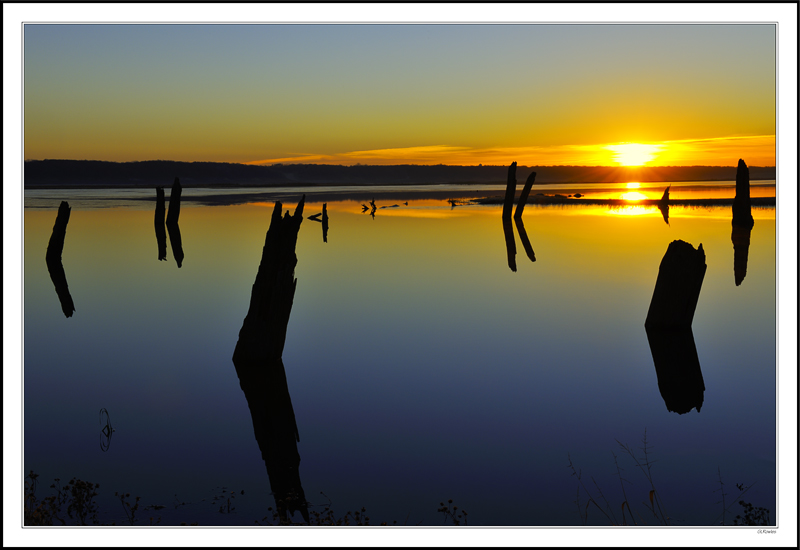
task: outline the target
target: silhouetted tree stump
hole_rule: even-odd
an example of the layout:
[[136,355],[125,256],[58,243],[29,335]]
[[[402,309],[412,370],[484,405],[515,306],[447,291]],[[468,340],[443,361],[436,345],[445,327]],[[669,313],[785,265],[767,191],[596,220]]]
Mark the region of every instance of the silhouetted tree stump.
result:
[[266,466],[277,508],[282,521],[286,521],[288,512],[300,511],[305,521],[309,521],[307,506],[299,475],[300,456],[297,447],[299,436],[286,378],[282,356],[297,280],[293,277],[297,259],[295,250],[304,204],[304,195],[292,216],[288,212],[281,218],[282,204],[276,202],[262,252],[262,256],[252,291],[249,309],[243,323],[233,355],[233,362],[250,410],[256,439]]
[[169,207],[166,218],[166,226],[177,267],[180,268],[184,257],[184,252],[182,248],[182,240],[178,222],[180,211],[180,207],[182,188],[178,179],[176,176],[172,188],[169,203]]
[[167,238],[165,224],[165,197],[163,187],[157,187],[156,192],[157,196],[154,221],[158,250],[158,257],[159,261],[166,260]]
[[327,204],[323,202],[322,220],[323,238],[323,242],[327,243],[327,235],[329,227],[329,220],[327,212]]
[[655,287],[645,323],[647,328],[690,328],[706,271],[705,254],[701,243],[696,251],[691,244],[676,239],[669,246],[661,262]]
[[528,177],[521,193],[514,215],[515,219],[521,219],[529,194],[536,177],[536,172],[532,172]]
[[166,224],[177,224],[180,212],[180,205],[182,189],[179,179],[176,177],[172,186],[169,204],[169,208],[166,219]]
[[513,161],[508,170],[507,181],[507,186],[502,214],[503,219],[508,218],[510,221],[516,189],[516,176],[515,178],[517,163]]
[[62,262],[62,255],[65,239],[66,228],[70,217],[71,209],[66,201],[61,201],[52,233],[48,245],[46,253],[46,264],[52,281],[58,296],[63,312],[67,318],[71,317],[75,309],[74,304],[68,286]]
[[732,210],[732,224],[743,227],[752,228],[754,224],[754,220],[751,213],[750,188],[749,169],[743,160],[739,158],[736,179],[736,193]]

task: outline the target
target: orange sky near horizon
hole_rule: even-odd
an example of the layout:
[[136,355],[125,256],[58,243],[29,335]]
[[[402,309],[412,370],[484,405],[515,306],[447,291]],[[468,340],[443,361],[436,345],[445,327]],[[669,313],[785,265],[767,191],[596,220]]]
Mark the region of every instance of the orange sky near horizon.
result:
[[[746,158],[749,166],[774,166],[776,141],[773,136],[748,136],[708,139],[668,141],[656,144],[607,144],[572,146],[532,147],[502,147],[482,149],[441,145],[365,151],[357,151],[328,155],[307,155],[249,161],[244,164],[265,165],[280,163],[288,164],[299,163],[352,165],[357,163],[383,165],[405,164],[490,165],[506,165],[516,161],[521,166],[552,166],[563,165],[588,166],[736,166],[739,158]],[[633,154],[624,152],[632,148]]]
[[652,166],[735,165],[740,157],[753,167],[776,165],[776,32],[774,24],[406,25],[88,25],[24,25],[24,159],[161,160],[250,163],[392,164],[519,165]]

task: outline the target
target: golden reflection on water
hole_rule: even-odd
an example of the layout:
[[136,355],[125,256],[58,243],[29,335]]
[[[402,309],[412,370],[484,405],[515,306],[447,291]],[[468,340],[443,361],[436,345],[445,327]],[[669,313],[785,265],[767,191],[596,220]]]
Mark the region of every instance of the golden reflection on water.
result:
[[634,201],[643,200],[649,198],[648,196],[639,192],[635,191],[624,193],[619,198],[629,201]]
[[604,213],[611,215],[620,216],[660,215],[660,213],[656,207],[647,207],[639,205],[631,205],[629,206],[624,206],[605,210]]

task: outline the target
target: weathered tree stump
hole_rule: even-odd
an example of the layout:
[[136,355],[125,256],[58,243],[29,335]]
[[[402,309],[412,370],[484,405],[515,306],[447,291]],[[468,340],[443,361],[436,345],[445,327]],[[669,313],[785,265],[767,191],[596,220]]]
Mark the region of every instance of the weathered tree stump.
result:
[[323,238],[323,242],[327,243],[327,237],[329,226],[329,220],[327,212],[327,203],[323,203],[322,220]]
[[508,267],[514,272],[517,272],[516,259],[516,247],[511,218],[503,217],[502,221],[507,254]]
[[243,323],[233,355],[233,362],[250,410],[256,439],[268,472],[271,488],[282,523],[288,522],[287,512],[291,514],[299,510],[305,521],[309,521],[307,506],[299,475],[300,456],[297,447],[299,436],[282,358],[283,349],[297,281],[293,276],[297,260],[295,251],[304,203],[304,195],[292,216],[288,212],[281,218],[282,204],[276,202],[262,252],[261,260],[252,290],[249,309]]
[[51,280],[53,283],[64,314],[68,318],[72,316],[75,310],[74,303],[69,290],[62,262],[62,255],[65,239],[66,228],[70,217],[71,209],[66,201],[62,201],[59,207],[56,219],[46,252],[46,263]]
[[534,184],[536,176],[536,172],[532,172],[528,177],[519,198],[517,206],[514,215],[514,219],[521,219],[527,200],[533,184]]
[[754,225],[754,220],[751,213],[750,188],[749,169],[743,160],[739,158],[736,179],[736,192],[732,209],[732,224],[743,227],[752,228]]
[[180,205],[182,189],[178,178],[176,177],[172,186],[169,204],[169,208],[166,219],[166,224],[177,224],[180,212]]
[[169,203],[169,207],[166,218],[166,226],[169,236],[170,244],[178,268],[181,267],[184,256],[181,235],[178,222],[180,211],[181,194],[182,188],[178,179],[176,176],[172,188]]
[[516,176],[515,178],[517,163],[513,161],[508,170],[507,184],[502,215],[503,219],[510,219],[516,190]]
[[166,260],[167,250],[167,237],[165,225],[165,204],[164,187],[156,187],[156,204],[154,220],[155,230],[157,240],[158,252],[158,257],[159,261]]
[[705,254],[701,243],[696,251],[691,244],[676,239],[669,246],[661,262],[655,287],[645,323],[647,328],[690,328],[692,322],[706,270]]

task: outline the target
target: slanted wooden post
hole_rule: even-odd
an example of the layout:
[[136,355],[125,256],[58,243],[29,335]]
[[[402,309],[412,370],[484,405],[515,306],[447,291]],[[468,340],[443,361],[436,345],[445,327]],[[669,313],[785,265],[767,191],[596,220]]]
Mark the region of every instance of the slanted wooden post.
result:
[[505,216],[502,220],[504,236],[507,252],[507,259],[509,268],[514,272],[517,272],[516,257],[516,247],[512,224],[510,215],[507,219]]
[[531,262],[535,262],[536,260],[535,254],[533,250],[525,228],[524,223],[521,217],[516,217],[516,213],[514,221],[524,249],[527,255]]
[[523,212],[525,206],[531,189],[536,177],[536,172],[532,172],[528,177],[521,193],[514,215],[514,219],[521,219]]
[[64,245],[66,229],[70,217],[71,209],[66,201],[62,201],[59,207],[56,219],[46,252],[46,263],[51,279],[53,283],[63,311],[66,317],[70,318],[75,310],[74,304],[68,286],[62,262],[62,254]]
[[166,240],[167,238],[165,226],[165,202],[164,187],[157,187],[156,190],[157,197],[154,220],[155,230],[157,240],[158,252],[158,257],[159,261],[166,260],[166,246],[167,248]]
[[701,243],[696,250],[691,244],[679,240],[671,242],[661,262],[655,287],[645,323],[646,328],[665,328],[674,329],[691,327],[692,322],[706,270],[705,254]]
[[166,224],[177,224],[180,212],[180,205],[182,188],[178,178],[176,177],[172,186],[169,204],[169,208],[166,219]]
[[323,203],[322,212],[322,218],[323,240],[327,244],[327,235],[329,227],[329,220],[327,212],[327,203]]
[[174,257],[178,268],[181,267],[184,256],[184,252],[182,248],[182,241],[178,221],[180,210],[181,195],[182,189],[178,178],[176,177],[172,186],[168,210],[166,218],[166,225]]
[[507,184],[502,215],[503,219],[508,218],[510,221],[516,188],[516,176],[515,178],[517,163],[513,161],[508,170]]

